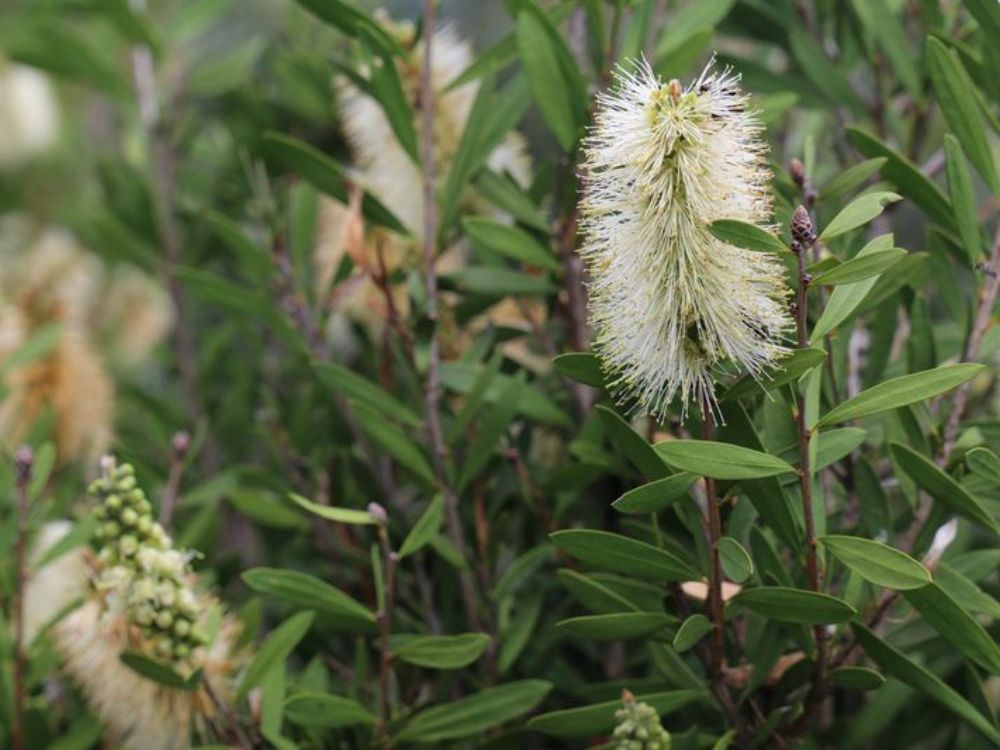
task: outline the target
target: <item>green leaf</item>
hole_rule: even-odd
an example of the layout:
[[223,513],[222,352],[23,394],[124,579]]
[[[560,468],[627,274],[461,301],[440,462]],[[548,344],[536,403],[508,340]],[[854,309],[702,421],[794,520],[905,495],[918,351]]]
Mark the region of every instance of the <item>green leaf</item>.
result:
[[466,454],[459,477],[457,486],[458,492],[462,492],[475,475],[486,466],[515,416],[520,395],[524,390],[525,373],[522,371],[510,381],[502,393],[498,402],[490,407],[479,421],[475,436]]
[[496,297],[524,295],[547,295],[555,292],[557,288],[547,275],[534,275],[500,267],[470,266],[443,276],[442,280],[464,293],[479,294]]
[[685,473],[679,473],[666,478],[654,481],[628,491],[612,503],[613,507],[620,512],[630,514],[640,514],[655,513],[668,507],[678,500],[685,498],[690,488],[698,479],[697,475]]
[[893,589],[900,590],[919,588],[931,582],[931,575],[925,566],[905,553],[878,542],[857,537],[837,535],[820,536],[818,540],[841,563],[871,583]]
[[235,283],[213,272],[195,268],[178,266],[171,269],[175,279],[196,296],[225,308],[231,312],[246,315],[253,315],[261,310],[265,302],[264,298],[257,289]]
[[885,678],[873,669],[857,666],[838,667],[830,671],[829,680],[834,684],[845,688],[862,691],[875,690],[885,683]]
[[312,13],[322,21],[339,29],[348,36],[357,37],[363,30],[377,37],[381,45],[398,52],[402,52],[397,42],[370,16],[356,7],[356,4],[345,0],[295,0],[298,4]]
[[246,672],[237,692],[237,699],[242,700],[252,688],[258,684],[271,668],[283,663],[311,626],[316,612],[302,611],[292,616],[275,629],[262,644]]
[[604,379],[599,360],[593,353],[573,352],[556,356],[552,361],[555,368],[559,372],[577,382],[597,388],[604,388]]
[[754,224],[732,219],[721,219],[713,222],[709,227],[710,232],[719,240],[734,246],[755,251],[776,252],[776,253],[789,252],[789,249],[782,240],[770,232]]
[[467,666],[479,659],[489,643],[491,637],[484,633],[465,633],[460,635],[424,636],[393,636],[390,642],[390,648],[395,657],[405,662],[430,669],[447,670],[459,669]]
[[376,618],[371,611],[337,588],[314,576],[300,571],[274,568],[259,567],[244,572],[240,577],[254,591],[286,602],[301,609],[313,610],[330,616],[350,630],[370,632]]
[[920,100],[923,96],[921,85],[920,68],[913,52],[909,48],[907,36],[896,12],[883,0],[853,0],[852,7],[867,29],[880,45],[899,80],[913,99]]
[[333,729],[359,725],[370,726],[374,725],[375,717],[357,701],[335,694],[315,692],[301,692],[289,697],[284,704],[284,714],[290,722],[298,726],[314,729]]
[[1000,192],[995,163],[983,125],[983,119],[972,93],[975,85],[957,57],[937,38],[928,36],[926,46],[928,72],[936,94],[940,110],[975,169],[994,193]]
[[28,339],[11,352],[4,355],[0,363],[0,375],[1,375],[40,359],[52,352],[58,342],[63,329],[61,323],[48,323],[32,332]]
[[323,505],[314,502],[294,493],[290,493],[289,498],[295,503],[310,513],[335,522],[353,525],[373,525],[378,522],[366,511]]
[[698,644],[705,635],[712,631],[713,626],[710,620],[703,614],[694,614],[687,618],[679,627],[673,641],[673,646],[677,651],[683,653]]
[[240,270],[246,272],[251,279],[260,280],[266,279],[271,274],[273,267],[271,259],[247,237],[239,225],[223,214],[217,211],[209,210],[204,215],[203,219],[213,233],[227,246],[231,249],[239,262]]
[[170,688],[189,691],[195,688],[185,678],[176,672],[168,665],[157,660],[152,659],[137,651],[124,651],[119,656],[120,661],[128,668],[147,679]]
[[907,251],[900,248],[888,248],[853,258],[829,270],[815,276],[811,281],[810,285],[833,285],[855,283],[877,275],[888,269],[905,256]]
[[668,464],[681,470],[701,476],[707,476],[719,479],[753,479],[787,473],[794,473],[795,469],[783,460],[771,455],[737,445],[701,440],[674,440],[655,444],[654,448],[659,456]]
[[786,587],[761,587],[742,591],[731,600],[731,604],[738,604],[766,617],[779,621],[806,624],[838,624],[850,620],[856,613],[854,607],[841,600],[826,594]]
[[831,178],[819,191],[819,200],[825,204],[834,200],[844,194],[853,191],[884,167],[889,160],[885,157],[878,157],[855,164]]
[[992,485],[1000,487],[1000,457],[987,448],[978,447],[969,451],[964,458],[966,465],[972,473],[984,479]]
[[889,446],[893,458],[904,472],[925,491],[953,512],[980,525],[996,534],[1000,535],[1000,525],[978,499],[968,492],[964,487],[938,467],[930,460],[907,446],[893,442]]
[[336,392],[353,401],[362,402],[367,406],[379,410],[387,417],[417,428],[421,423],[420,416],[381,386],[344,366],[333,362],[314,361],[312,365],[317,376],[322,383]]
[[45,550],[41,556],[31,562],[30,571],[37,571],[71,550],[88,543],[96,530],[99,522],[93,514],[88,514],[80,520],[73,524],[71,528],[53,544]]
[[890,147],[873,135],[855,126],[848,126],[847,130],[849,138],[864,155],[871,158],[886,158],[888,161],[881,171],[883,176],[894,184],[899,193],[920,206],[933,220],[950,229],[954,227],[954,221],[948,199],[935,183],[930,180],[920,169],[904,156]]
[[887,191],[874,191],[857,197],[846,206],[829,222],[820,235],[819,240],[826,241],[864,225],[882,213],[885,206],[901,200],[901,196],[895,193]]
[[532,95],[544,120],[564,151],[572,151],[583,125],[584,114],[580,102],[581,91],[576,87],[577,83],[568,73],[568,66],[575,68],[572,57],[561,38],[546,26],[547,20],[540,14],[529,8],[518,13],[516,26],[518,49]]
[[[872,277],[863,281],[839,286],[833,290],[819,319],[814,326],[809,340],[814,344],[836,328],[853,314],[867,297],[869,293],[876,284],[878,277]],[[861,258],[891,247],[893,242],[893,235],[885,234],[870,241],[854,258]]]
[[967,723],[995,744],[1000,746],[1000,731],[959,694],[930,671],[910,660],[907,656],[876,636],[865,627],[855,622],[851,625],[861,645],[870,658],[888,675],[901,681],[930,698]]
[[958,233],[972,266],[978,261],[982,251],[981,246],[978,215],[978,208],[972,181],[965,158],[956,139],[949,132],[944,137],[944,150],[946,157],[946,170],[947,182]]
[[369,70],[369,89],[375,99],[380,105],[400,145],[416,165],[420,160],[417,135],[414,123],[414,113],[410,105],[410,100],[405,91],[391,49],[387,49],[380,38],[371,33],[370,28],[361,28],[362,48],[367,50],[370,59]]
[[931,583],[921,588],[903,592],[903,596],[923,617],[928,624],[969,659],[995,675],[1000,675],[1000,646],[985,628],[936,583]]
[[557,571],[557,577],[573,598],[583,606],[596,613],[603,614],[640,611],[640,607],[628,599],[592,577],[566,568]]
[[816,425],[817,429],[837,423],[869,416],[925,400],[950,390],[970,380],[984,370],[984,365],[967,363],[941,366],[933,369],[894,378],[879,384],[836,406],[820,418]]
[[387,420],[381,413],[360,402],[352,402],[361,428],[377,446],[394,457],[397,461],[431,486],[435,485],[435,475],[424,452],[411,440],[409,436]]
[[604,405],[598,405],[595,410],[600,418],[610,441],[641,474],[650,479],[659,479],[669,476],[671,472],[652,446],[632,428],[630,424],[614,410]]
[[436,494],[407,535],[399,549],[398,556],[400,560],[418,551],[428,544],[436,535],[441,526],[444,516],[444,501],[442,495]]
[[[314,147],[296,138],[275,132],[265,132],[260,140],[266,152],[319,190],[345,204],[349,202],[347,184],[351,181],[346,169]],[[372,195],[366,192],[362,200],[362,209],[365,216],[373,222],[406,236],[408,231],[388,209]]]
[[541,680],[523,680],[483,689],[470,696],[451,703],[433,707],[416,714],[395,737],[401,742],[428,743],[440,743],[447,740],[481,735],[491,728],[523,715],[540,703],[551,690],[552,683]]
[[563,620],[556,623],[557,629],[571,636],[597,640],[624,640],[644,637],[662,630],[676,620],[666,614],[651,612],[619,612],[614,613],[580,616]]
[[754,567],[752,559],[744,547],[736,540],[731,537],[725,536],[718,540],[716,547],[719,552],[723,570],[726,576],[737,583],[741,583],[747,580],[754,572]]
[[549,224],[545,215],[523,189],[509,177],[500,175],[487,168],[483,168],[474,182],[475,188],[482,197],[497,207],[508,213],[519,222],[539,231],[549,232]]
[[[610,733],[615,725],[615,713],[622,705],[620,700],[613,700],[582,707],[552,711],[535,717],[527,723],[528,729],[552,736],[569,738],[578,737],[583,738]],[[676,711],[693,702],[706,698],[706,692],[698,689],[685,689],[637,696],[636,700],[651,706],[661,715]]]
[[815,445],[815,454],[813,458],[813,470],[818,471],[845,457],[859,447],[867,437],[867,431],[863,429],[854,427],[828,429],[818,433]]
[[763,391],[769,391],[791,382],[799,379],[802,375],[822,363],[826,356],[826,352],[819,348],[795,349],[786,357],[757,377],[748,374],[742,377],[726,390],[722,400],[736,399],[749,395],[753,395]]
[[524,263],[549,270],[558,270],[559,264],[550,249],[523,230],[491,218],[480,216],[470,216],[462,220],[462,227],[474,243],[505,256]]
[[[657,42],[654,57],[657,63],[657,68],[661,67],[663,59],[680,47],[693,36],[709,32],[725,19],[734,4],[734,0],[701,0],[696,3],[689,4],[671,15],[670,23],[666,24]],[[677,76],[684,71],[676,71]]]
[[864,115],[867,108],[851,86],[847,78],[840,69],[831,63],[825,54],[817,54],[816,44],[811,36],[800,25],[788,28],[788,38],[790,51],[796,62],[816,89],[835,106],[850,108],[855,115]]
[[670,581],[682,581],[701,578],[686,562],[668,552],[652,545],[610,532],[580,529],[574,529],[555,532],[549,536],[559,548],[588,566],[599,570],[655,580]]

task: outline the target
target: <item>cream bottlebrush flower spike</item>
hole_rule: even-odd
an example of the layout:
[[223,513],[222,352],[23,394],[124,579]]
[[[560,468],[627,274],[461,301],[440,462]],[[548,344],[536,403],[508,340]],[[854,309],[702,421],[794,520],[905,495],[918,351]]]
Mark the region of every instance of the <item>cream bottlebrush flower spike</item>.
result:
[[772,209],[760,120],[746,110],[747,100],[731,71],[713,72],[710,64],[686,90],[675,80],[664,84],[645,61],[616,73],[616,89],[599,96],[595,122],[585,143],[585,186],[581,203],[581,226],[585,240],[580,252],[590,268],[590,313],[595,332],[595,348],[613,378],[612,389],[637,410],[662,415],[675,395],[681,395],[685,410],[692,397],[715,410],[712,372],[727,361],[757,377],[787,351],[778,340],[791,321],[785,302],[784,267],[774,255],[740,249],[716,239],[708,229],[713,221],[725,218],[766,225]]
[[[197,591],[187,555],[175,549],[163,528],[152,519],[152,505],[136,483],[132,466],[102,459],[102,476],[91,485],[90,494],[101,501],[94,512],[99,523],[96,556],[81,549],[73,550],[31,574],[26,589],[26,622],[29,641],[51,620],[82,597],[83,603],[51,626],[51,634],[67,670],[107,728],[112,739],[127,750],[188,750],[193,726],[203,728],[216,709],[205,685],[208,681],[220,701],[232,699],[235,675],[246,659],[236,650],[237,622],[223,615],[216,599]],[[204,680],[193,690],[169,687],[145,678],[122,663],[119,656],[126,651],[137,651],[167,666],[186,679],[200,669]],[[65,524],[44,528],[34,555],[36,560],[61,537]]]

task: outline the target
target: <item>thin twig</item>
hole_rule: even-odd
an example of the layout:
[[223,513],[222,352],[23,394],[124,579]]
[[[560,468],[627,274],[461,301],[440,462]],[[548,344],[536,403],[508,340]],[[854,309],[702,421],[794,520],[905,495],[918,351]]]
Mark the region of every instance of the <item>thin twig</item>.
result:
[[380,698],[379,719],[375,735],[384,739],[387,734],[389,721],[391,717],[391,668],[393,656],[390,647],[391,626],[394,603],[395,579],[395,569],[398,556],[392,549],[388,533],[386,512],[380,505],[373,503],[368,506],[368,511],[378,520],[378,537],[381,550],[384,575],[384,587],[383,596],[377,615],[379,634],[380,663],[379,672]]
[[[822,591],[822,578],[818,563],[809,455],[810,431],[806,419],[806,406],[804,394],[800,391],[797,395],[796,416],[799,447],[799,477],[805,526],[807,574],[811,590],[818,593]],[[807,321],[807,296],[809,277],[806,269],[808,249],[815,244],[815,235],[809,214],[804,206],[799,206],[792,220],[792,250],[796,253],[798,267],[795,312],[798,348],[804,349],[810,346]],[[824,699],[826,690],[826,671],[827,631],[822,624],[814,626],[814,636],[816,651],[816,665],[813,675],[813,680],[805,712],[802,718],[804,725],[809,723]]]
[[[426,313],[432,328],[428,349],[426,376],[424,386],[424,408],[436,480],[444,500],[446,512],[446,524],[450,540],[466,560],[467,555],[457,497],[448,476],[447,465],[448,454],[440,419],[440,344],[438,336],[438,287],[435,267],[437,225],[436,202],[434,183],[435,172],[434,153],[434,97],[432,75],[433,49],[433,35],[435,23],[436,0],[425,0],[423,24],[423,57],[420,75],[419,95],[421,122],[421,167],[423,210],[423,267],[427,309]],[[479,630],[478,599],[471,571],[467,568],[459,572],[461,592],[469,623],[473,630]]]
[[19,447],[15,455],[15,469],[17,500],[17,535],[15,549],[16,590],[14,604],[14,657],[13,674],[14,712],[11,731],[11,745],[14,750],[23,750],[24,746],[25,709],[27,688],[25,681],[27,663],[25,651],[24,634],[24,611],[25,589],[27,582],[27,553],[29,498],[28,485],[31,479],[33,463],[33,451],[28,445]]
[[[722,525],[721,516],[714,478],[704,476],[707,527],[709,540],[710,572],[709,588],[707,604],[713,625],[713,634],[709,672],[710,679],[714,682],[722,681],[725,644],[721,557],[718,547],[718,543],[722,536]],[[711,405],[706,402],[702,404],[703,422],[703,440],[711,440],[713,435],[713,419]]]
[[179,497],[180,482],[184,467],[184,463],[190,444],[190,435],[184,431],[179,431],[173,437],[171,447],[171,462],[167,482],[163,494],[161,509],[159,520],[164,529],[170,530],[173,516],[176,510]]
[[[184,291],[173,271],[181,264],[183,245],[175,214],[174,200],[175,184],[174,154],[170,143],[164,132],[157,86],[154,56],[148,44],[136,44],[131,51],[133,83],[141,122],[148,146],[150,182],[158,236],[163,252],[161,271],[175,310],[174,348],[181,384],[190,418],[196,420],[207,412],[198,385],[197,364],[197,351],[191,328]],[[208,431],[202,452],[204,468],[210,472],[218,468],[220,457],[219,447]],[[140,13],[146,11],[146,0],[129,0],[132,11]]]

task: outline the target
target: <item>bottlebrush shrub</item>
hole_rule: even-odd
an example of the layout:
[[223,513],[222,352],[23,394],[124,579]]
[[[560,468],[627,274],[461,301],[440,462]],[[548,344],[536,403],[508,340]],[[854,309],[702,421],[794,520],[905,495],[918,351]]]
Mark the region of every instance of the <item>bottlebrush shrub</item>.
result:
[[[998,136],[1000,8],[994,1],[591,0],[392,3],[394,17],[356,0],[134,3],[13,3],[0,8],[0,69],[46,83],[0,99],[0,122],[18,125],[0,160],[0,421],[7,460],[0,461],[0,744],[5,748],[73,747],[484,748],[986,748],[1000,745],[999,551],[1000,513]],[[27,238],[52,234],[88,249],[85,273]],[[205,646],[225,610],[233,620],[220,673]],[[87,368],[64,351],[70,339],[85,343]],[[108,446],[120,463],[102,469],[92,451]]]

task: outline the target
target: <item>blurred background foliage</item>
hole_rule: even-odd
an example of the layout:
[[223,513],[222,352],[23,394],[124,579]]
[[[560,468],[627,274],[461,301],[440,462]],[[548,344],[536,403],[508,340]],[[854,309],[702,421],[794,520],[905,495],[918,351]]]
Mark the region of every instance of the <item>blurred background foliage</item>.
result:
[[[243,622],[245,641],[260,644],[296,611],[315,608],[320,615],[251,686],[261,688],[234,708],[256,742],[292,747],[362,747],[375,742],[570,748],[609,734],[621,690],[669,696],[660,707],[675,747],[726,747],[724,730],[697,659],[674,648],[675,622],[664,639],[595,641],[555,626],[572,615],[636,610],[682,616],[680,593],[613,571],[585,575],[548,538],[556,530],[583,526],[654,540],[703,572],[707,553],[695,500],[639,516],[617,512],[610,502],[644,481],[669,473],[647,443],[701,432],[697,416],[626,420],[605,392],[592,358],[552,360],[588,348],[583,271],[575,255],[578,140],[616,63],[644,54],[663,79],[693,80],[711,57],[737,71],[769,131],[778,233],[785,238],[793,208],[805,202],[821,230],[861,191],[893,190],[904,198],[826,246],[814,274],[851,258],[872,238],[889,233],[907,255],[871,283],[820,343],[829,353],[809,397],[825,410],[886,379],[966,359],[991,365],[970,384],[959,432],[947,435],[948,396],[833,431],[815,483],[829,530],[888,541],[918,556],[943,554],[949,591],[970,615],[989,669],[894,598],[891,641],[954,688],[961,705],[872,657],[891,679],[871,694],[845,687],[826,703],[822,734],[781,740],[812,747],[986,747],[997,741],[997,536],[964,519],[936,549],[935,533],[954,513],[945,499],[917,517],[927,483],[887,448],[895,442],[941,464],[995,523],[1000,501],[994,454],[963,464],[969,449],[1000,446],[995,369],[1000,327],[986,325],[971,352],[969,344],[996,256],[999,6],[989,0],[573,0],[443,0],[438,10],[440,69],[434,69],[438,305],[430,310],[421,239],[424,222],[419,169],[420,98],[422,3],[321,0],[8,0],[0,4],[0,424],[6,452],[27,441],[36,451],[29,529],[89,512],[83,491],[105,450],[132,464],[154,501],[168,494],[177,505],[169,524],[177,546],[202,551],[193,566]],[[51,647],[30,649],[27,747],[96,748],[101,729],[60,671]],[[752,553],[755,581],[801,587],[799,543],[773,527],[782,503],[797,509],[797,489],[787,485],[765,503],[738,486],[727,497],[728,532]],[[386,566],[372,502],[384,508],[395,577],[391,631],[397,635],[487,633],[464,644],[472,658],[455,669],[439,669],[443,656],[395,658],[385,679],[374,617],[360,625],[322,597],[330,583],[374,613],[385,611]],[[795,460],[794,393],[786,383],[765,397],[749,386],[721,438]],[[753,731],[765,747],[803,704],[809,671],[783,672],[745,705]],[[769,639],[767,617],[747,613],[739,637],[759,675],[805,644],[805,628],[785,626]],[[8,622],[16,584],[14,467],[0,464],[2,593]],[[295,694],[347,696],[366,713],[357,723],[323,723],[331,705],[284,702]],[[598,716],[524,726],[527,712],[603,703]],[[836,579],[859,612],[872,615],[883,601],[869,583]],[[434,405],[446,453],[438,459],[426,405],[428,369],[437,370],[443,394]],[[425,711],[509,683],[514,691],[436,718]],[[358,525],[288,500],[291,492],[324,506],[374,513]],[[11,726],[11,659],[3,659],[0,725]],[[267,569],[308,573],[307,583],[269,579]],[[820,290],[811,315],[815,324],[830,295]],[[389,681],[389,715],[379,708],[383,680]]]

